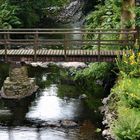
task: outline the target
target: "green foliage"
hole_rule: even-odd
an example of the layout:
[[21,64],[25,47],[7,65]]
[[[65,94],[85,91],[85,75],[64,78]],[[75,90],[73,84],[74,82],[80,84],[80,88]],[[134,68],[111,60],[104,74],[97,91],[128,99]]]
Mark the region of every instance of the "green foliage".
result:
[[119,96],[119,101],[118,105],[121,105],[126,106],[130,108],[136,108],[140,109],[140,91],[139,93],[140,89],[140,79],[133,78],[129,79],[131,78],[124,78],[124,79],[119,81],[116,86],[112,89],[112,94],[115,94],[116,97],[116,94],[118,98]]
[[74,79],[75,79],[78,86],[84,91],[86,90],[90,92],[96,96],[97,94],[97,96],[102,95],[103,97],[104,87],[104,81],[108,79],[110,75],[111,64],[108,64],[104,62],[100,63],[91,63],[88,68],[86,68],[82,70],[77,71]]
[[89,15],[87,18],[86,23],[87,28],[92,29],[100,28],[105,29],[109,29],[114,28],[116,29],[120,27],[120,12],[121,2],[120,0],[118,1],[110,0],[106,0],[104,5],[99,5],[97,6],[95,11],[94,11],[90,14]]
[[139,6],[135,8],[136,17],[137,17],[135,20],[136,23],[135,23],[137,27],[140,27],[140,7]]
[[121,108],[120,112],[119,112],[120,114],[118,118],[115,122],[113,122],[112,126],[112,130],[115,135],[115,139],[118,140],[139,140],[140,138],[140,112],[133,109],[125,108]]
[[58,96],[62,98],[66,97],[71,98],[79,97],[79,95],[82,94],[78,91],[77,90],[75,86],[71,85],[63,84],[59,84],[58,87]]
[[128,75],[126,76],[133,77],[140,77],[140,53],[134,53],[134,51],[130,50],[130,51],[126,53],[124,51],[122,58],[118,57],[116,60],[117,65],[119,69],[121,76]]
[[125,53],[124,52],[122,59],[118,58],[117,60],[117,64],[120,71],[120,78],[117,83],[114,87],[111,92],[114,102],[112,100],[110,105],[114,107],[115,112],[117,112],[116,117],[117,115],[117,119],[112,121],[112,131],[114,135],[116,140],[139,140],[140,138],[140,77],[140,53],[135,53],[132,51]]
[[81,70],[76,73],[75,80],[82,78],[86,78],[84,77],[88,78],[92,77],[96,80],[99,79],[103,79],[106,75],[106,74],[110,67],[110,65],[104,62],[100,63],[96,62],[97,63],[91,63],[88,68],[86,68],[83,70]]
[[49,0],[47,1],[49,6],[63,6],[69,2],[71,0],[56,0],[58,1],[54,0]]
[[10,5],[6,0],[0,7],[0,28],[9,29],[11,29],[13,27],[18,27],[21,23],[19,19],[16,15],[18,8],[18,7]]
[[46,17],[48,13],[46,13],[48,7],[60,7],[65,5],[69,0],[41,0],[37,1],[39,0],[25,0],[21,2],[20,0],[9,0],[12,5],[15,5],[19,7],[20,9],[21,10],[17,13],[19,18],[20,18],[24,27],[33,27],[37,26],[40,22],[40,21]]
[[[118,29],[120,28],[120,24],[121,8],[121,0],[117,1],[111,0],[105,0],[105,4],[103,5],[100,4],[96,6],[96,10],[92,12],[87,16],[86,21],[86,28],[91,29],[89,30],[100,29]],[[101,35],[101,39],[104,40],[114,40],[119,39],[119,36],[115,34],[106,35],[105,33],[105,35]],[[88,34],[84,36],[86,37],[84,38],[89,39],[98,40],[98,35],[90,35]],[[113,47],[110,48],[110,47],[106,45],[106,46],[100,48],[103,49],[118,49],[118,47],[117,46]],[[89,46],[85,46],[85,48],[97,49],[97,46],[91,46],[87,45]]]

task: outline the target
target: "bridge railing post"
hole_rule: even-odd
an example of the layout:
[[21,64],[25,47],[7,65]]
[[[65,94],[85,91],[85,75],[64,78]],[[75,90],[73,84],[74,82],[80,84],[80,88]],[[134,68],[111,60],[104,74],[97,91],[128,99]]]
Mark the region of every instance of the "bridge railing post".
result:
[[67,59],[67,51],[68,39],[68,34],[66,32],[64,35],[64,54],[65,62]]
[[101,32],[99,30],[98,35],[98,62],[100,62],[100,54],[101,42]]
[[36,31],[34,35],[34,60],[36,63],[37,59],[37,53],[38,41],[38,31]]
[[8,32],[10,31],[8,31],[4,34],[5,46],[5,60],[7,63],[8,59],[7,61],[8,57],[7,59],[7,53],[9,45],[10,34]]

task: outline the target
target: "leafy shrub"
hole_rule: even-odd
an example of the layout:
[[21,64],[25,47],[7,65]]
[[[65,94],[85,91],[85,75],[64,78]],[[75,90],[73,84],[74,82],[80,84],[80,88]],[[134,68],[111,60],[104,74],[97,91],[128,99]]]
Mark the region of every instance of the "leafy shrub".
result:
[[104,77],[108,75],[105,74],[109,71],[107,70],[110,70],[111,65],[105,62],[100,63],[96,62],[98,63],[91,63],[88,68],[86,68],[83,70],[78,71],[75,77],[75,80],[86,77],[87,78],[93,77],[95,79],[93,80],[102,79],[106,78]]
[[111,127],[113,134],[114,132],[115,138],[117,140],[139,140],[140,138],[140,112],[133,109],[125,108],[121,108],[121,110],[120,110],[118,119],[113,122]]
[[116,62],[120,72],[121,73],[119,74],[124,73],[128,76],[133,77],[139,77],[140,75],[140,53],[133,53],[135,52],[131,50],[127,53],[124,52],[122,58],[118,57],[116,60]]
[[97,6],[95,11],[94,11],[90,14],[88,15],[86,20],[86,24],[89,29],[101,28],[106,29],[115,28],[119,28],[120,26],[120,12],[121,4],[120,0],[119,1],[117,0],[118,1],[110,0],[106,0],[104,5],[99,5]]
[[[107,81],[109,79],[111,72],[110,72],[112,67],[110,66],[112,65],[104,62],[100,63],[91,63],[88,68],[86,68],[82,70],[77,71],[74,79],[76,82],[78,86],[81,89],[85,91],[85,90],[90,92],[90,91],[96,95],[103,94],[103,93],[105,89],[104,87],[106,82],[104,81]],[[97,93],[99,94],[96,94]]]
[[[119,0],[105,0],[104,5],[100,4],[96,6],[94,11],[89,14],[86,18],[86,20],[85,24],[86,28],[91,30],[96,29],[119,29],[120,27],[121,7],[121,1]],[[119,39],[119,36],[115,34],[102,34],[101,37],[101,39],[106,40],[114,40]],[[88,34],[84,36],[87,39],[98,40],[98,35],[96,34]],[[120,46],[110,47],[110,45],[104,45],[104,47],[101,47],[102,50],[107,49],[120,49]],[[97,49],[97,45],[87,45],[83,47],[85,48],[88,49]]]
[[112,94],[116,94],[118,96],[120,101],[119,101],[122,106],[122,104],[124,105],[131,108],[140,108],[140,91],[139,93],[140,89],[140,79],[133,78],[129,79],[131,78],[126,78],[124,79],[119,81],[119,82],[112,90]]
[[11,29],[13,27],[19,27],[17,26],[21,25],[21,23],[19,19],[16,15],[18,8],[18,7],[10,5],[6,0],[0,7],[0,14],[1,12],[0,17],[0,28],[9,29]]

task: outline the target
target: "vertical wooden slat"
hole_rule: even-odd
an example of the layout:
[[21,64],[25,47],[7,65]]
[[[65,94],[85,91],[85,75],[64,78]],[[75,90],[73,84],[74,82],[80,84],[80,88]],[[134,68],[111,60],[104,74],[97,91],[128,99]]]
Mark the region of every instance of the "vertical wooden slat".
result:
[[5,60],[7,63],[7,56],[8,44],[8,38],[7,33],[4,34],[5,46]]
[[101,41],[101,32],[99,30],[98,35],[98,62],[100,62],[100,53]]
[[64,35],[64,56],[66,62],[67,60],[67,50],[68,40],[68,36],[66,32]]
[[36,63],[37,59],[37,53],[38,41],[38,31],[36,31],[36,33],[34,35],[34,60]]

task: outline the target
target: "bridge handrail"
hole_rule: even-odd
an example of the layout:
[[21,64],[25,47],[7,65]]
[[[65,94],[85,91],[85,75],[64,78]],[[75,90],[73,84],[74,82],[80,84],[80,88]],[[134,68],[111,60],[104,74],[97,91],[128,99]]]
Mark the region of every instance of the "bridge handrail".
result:
[[[122,29],[124,30],[118,29],[105,30],[101,29],[78,29],[80,28],[72,29],[40,29],[42,28],[37,29],[33,28],[34,29],[0,29],[0,45],[5,45],[5,59],[7,56],[7,51],[10,45],[34,45],[34,57],[35,61],[37,57],[36,51],[37,53],[38,46],[43,45],[41,44],[48,45],[62,45],[64,46],[65,58],[67,57],[67,49],[68,44],[72,44],[89,45],[97,45],[99,60],[100,58],[100,50],[102,45],[120,45],[125,46],[134,45],[137,33],[137,31],[136,30]],[[84,35],[97,35],[97,38],[93,40],[94,39],[84,39],[78,40],[70,39],[69,40],[68,35],[72,35],[71,34],[75,35],[79,34],[83,36]],[[126,38],[124,39],[118,40],[120,39],[112,40],[106,40],[102,39],[102,35],[117,35],[119,36],[121,34],[126,36]],[[39,36],[42,35],[59,35],[57,34],[63,35],[63,39],[58,38],[56,41],[54,37],[52,40],[44,39],[40,39]],[[13,35],[33,35],[33,39],[27,38],[29,39],[25,38],[15,40],[9,37]],[[131,36],[130,38],[128,37]]]
[[95,29],[81,28],[14,28],[10,29],[0,29],[0,31],[61,31],[59,30],[64,31],[71,31],[76,30],[85,31],[89,30],[87,31],[137,31],[134,29],[102,29],[98,28],[100,29]]

